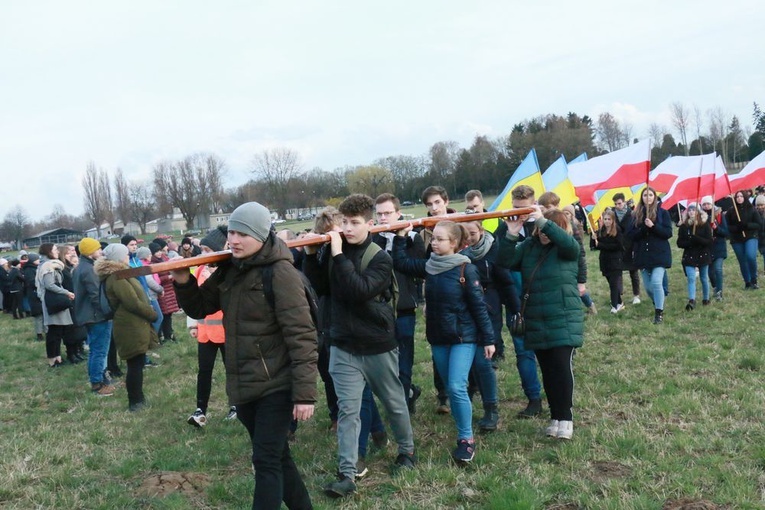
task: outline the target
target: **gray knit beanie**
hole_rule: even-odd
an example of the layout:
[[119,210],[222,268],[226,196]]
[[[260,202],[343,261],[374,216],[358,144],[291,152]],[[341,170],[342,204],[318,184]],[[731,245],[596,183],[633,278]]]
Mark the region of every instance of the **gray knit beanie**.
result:
[[248,235],[264,243],[268,237],[271,226],[271,216],[269,210],[262,205],[256,202],[248,202],[237,207],[230,216],[228,224],[228,230],[235,231]]
[[206,236],[200,241],[200,246],[206,246],[215,252],[223,250],[227,241],[227,226],[219,226],[214,229],[210,230]]
[[136,252],[136,255],[138,259],[142,260],[151,258],[152,254],[150,249],[147,247],[143,246],[139,248],[138,248]]
[[106,259],[112,261],[124,262],[127,257],[128,257],[129,253],[128,247],[120,243],[111,243],[103,250],[103,254]]

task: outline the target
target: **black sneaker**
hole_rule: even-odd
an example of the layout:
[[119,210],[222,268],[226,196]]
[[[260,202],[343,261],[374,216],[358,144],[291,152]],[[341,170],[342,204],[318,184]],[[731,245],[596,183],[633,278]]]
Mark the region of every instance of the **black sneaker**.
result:
[[350,477],[343,475],[340,480],[330,483],[324,487],[324,491],[327,496],[334,498],[344,498],[356,492],[356,485]]
[[187,423],[196,427],[201,428],[205,426],[207,421],[205,414],[201,409],[202,408],[197,408],[193,414],[188,418]]
[[525,419],[534,417],[538,416],[542,414],[542,404],[541,399],[530,399],[525,409],[517,413],[517,418]]
[[416,403],[421,395],[422,391],[419,387],[415,385],[411,385],[411,396],[408,400],[407,404],[410,416],[416,414]]
[[414,469],[417,461],[414,453],[399,453],[393,465],[398,469]]
[[371,435],[374,446],[379,450],[384,450],[388,446],[389,442],[387,434],[384,430],[376,432],[372,432]]
[[470,463],[474,458],[476,445],[474,440],[460,439],[457,443],[457,448],[453,451],[452,456],[457,463]]

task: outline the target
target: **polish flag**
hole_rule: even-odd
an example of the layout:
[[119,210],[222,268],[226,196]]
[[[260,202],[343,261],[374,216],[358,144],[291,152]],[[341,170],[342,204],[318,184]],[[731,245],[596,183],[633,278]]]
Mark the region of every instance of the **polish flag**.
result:
[[582,206],[594,205],[594,193],[598,190],[607,190],[618,187],[631,186],[648,181],[648,175],[650,168],[650,149],[649,140],[644,140],[638,143],[619,150],[578,163],[570,163],[568,167],[569,178],[574,186]]
[[668,193],[680,175],[687,175],[689,167],[693,167],[698,168],[698,161],[695,161],[695,156],[684,157],[682,156],[669,156],[654,169],[650,172],[648,185],[653,188],[659,193]]
[[748,163],[741,172],[731,177],[730,182],[731,191],[735,192],[740,190],[749,189],[765,184],[765,150]]
[[673,157],[665,161],[666,164],[671,160],[679,160],[680,164],[675,163],[673,168],[680,171],[670,190],[662,198],[661,207],[668,210],[683,200],[688,200],[692,202],[698,202],[703,195],[713,195],[715,182],[716,153],[713,153],[701,156]]
[[721,157],[718,155],[715,161],[715,170],[714,193],[711,193],[715,200],[731,194],[732,193],[730,180],[728,174]]

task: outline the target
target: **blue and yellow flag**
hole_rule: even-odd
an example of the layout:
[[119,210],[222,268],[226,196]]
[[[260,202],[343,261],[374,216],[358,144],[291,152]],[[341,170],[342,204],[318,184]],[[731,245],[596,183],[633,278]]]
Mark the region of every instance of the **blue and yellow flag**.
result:
[[[532,148],[529,153],[512,175],[502,192],[489,207],[487,211],[494,211],[508,209],[512,209],[512,198],[511,191],[516,187],[520,185],[527,185],[533,188],[537,197],[543,193],[545,189],[535,150]],[[499,224],[499,219],[490,219],[483,222],[484,227],[487,231],[494,232]]]
[[568,177],[568,170],[564,156],[561,155],[542,175],[543,183],[546,190],[553,192],[560,197],[560,206],[561,208],[567,205],[571,205],[579,201],[573,185]]

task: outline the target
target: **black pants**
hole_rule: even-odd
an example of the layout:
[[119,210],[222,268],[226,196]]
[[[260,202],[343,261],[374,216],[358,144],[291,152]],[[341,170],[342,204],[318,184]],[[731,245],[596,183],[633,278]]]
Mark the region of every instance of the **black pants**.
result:
[[283,500],[289,510],[312,509],[310,498],[299,472],[291,456],[287,438],[293,407],[289,390],[267,395],[255,401],[244,404],[237,404],[237,417],[246,428],[252,441],[252,461],[255,472],[255,485],[252,510],[278,510]]
[[324,384],[326,400],[331,422],[337,422],[338,416],[338,398],[335,391],[333,381],[329,371],[329,361],[330,357],[329,346],[329,341],[326,339],[320,343],[318,354],[318,370],[321,378]]
[[12,299],[11,294],[9,290],[5,291],[2,291],[3,301],[3,311],[7,313],[11,313],[12,307]]
[[163,315],[163,319],[161,325],[161,334],[165,342],[173,340],[173,328],[172,319],[173,315],[169,313]]
[[127,369],[125,377],[125,385],[128,396],[129,405],[137,404],[144,401],[143,386],[143,373],[145,361],[145,354],[142,353],[126,360]]
[[225,366],[225,343],[220,343],[208,342],[202,343],[198,342],[198,360],[197,391],[196,395],[197,401],[197,405],[206,415],[210,394],[211,394],[212,376],[213,371],[218,351],[221,352],[222,361]]
[[573,417],[572,413],[574,384],[573,365],[574,348],[570,346],[565,346],[534,351],[542,373],[543,383],[549,406],[552,420],[560,420],[572,421]]
[[106,368],[109,372],[114,373],[119,373],[120,369],[117,357],[116,344],[112,333],[112,338],[110,344],[107,356],[107,363]]
[[46,352],[47,358],[55,358],[61,356],[61,343],[65,340],[66,326],[60,325],[49,325],[46,337]]
[[608,272],[605,276],[608,282],[610,293],[611,306],[614,308],[622,302],[623,285],[622,284],[623,279],[621,270]]
[[11,308],[14,318],[24,318],[24,313],[22,307],[22,302],[23,294],[21,291],[19,291],[10,293],[11,299]]
[[630,279],[632,288],[633,296],[640,296],[640,274],[639,270],[635,269],[636,270],[629,270]]

